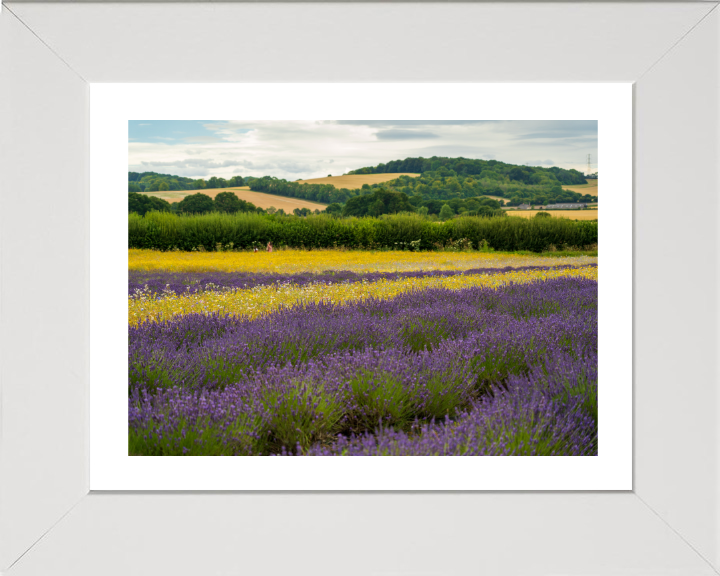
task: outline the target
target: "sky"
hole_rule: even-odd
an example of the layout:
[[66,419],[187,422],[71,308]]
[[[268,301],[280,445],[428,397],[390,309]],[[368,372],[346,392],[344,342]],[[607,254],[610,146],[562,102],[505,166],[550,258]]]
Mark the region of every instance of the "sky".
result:
[[555,166],[587,172],[587,154],[591,154],[591,172],[598,171],[597,140],[597,120],[514,121],[383,120],[321,121],[285,121],[133,120],[129,123],[129,171],[154,172],[196,178],[269,175],[288,180],[305,179],[340,175],[359,168],[411,157],[460,157],[501,161],[513,164],[548,167]]

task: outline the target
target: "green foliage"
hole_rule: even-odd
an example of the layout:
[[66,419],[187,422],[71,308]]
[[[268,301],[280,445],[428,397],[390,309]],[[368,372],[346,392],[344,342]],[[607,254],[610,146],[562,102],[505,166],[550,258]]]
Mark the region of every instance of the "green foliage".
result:
[[353,249],[415,249],[420,250],[459,249],[470,244],[475,249],[506,251],[522,250],[540,252],[556,247],[570,246],[580,248],[596,245],[598,240],[598,223],[594,221],[573,221],[559,218],[457,217],[442,223],[432,222],[416,214],[385,215],[380,218],[334,218],[328,214],[310,215],[303,218],[279,215],[279,211],[274,215],[245,212],[226,214],[175,215],[165,212],[148,212],[143,218],[133,213],[129,218],[129,247],[164,250],[176,249],[190,251],[199,247],[212,252],[219,245],[246,249],[257,243],[264,245],[270,240],[275,247],[333,248],[342,246]]
[[358,195],[359,190],[339,189],[332,185],[328,184],[313,184],[293,182],[269,176],[259,178],[246,178],[245,183],[254,191],[258,191],[282,196],[298,198],[321,203],[343,203],[352,197]]
[[211,212],[215,209],[215,203],[211,197],[202,193],[198,193],[185,196],[178,204],[178,211],[193,214],[199,214]]
[[540,211],[535,214],[535,218],[550,218],[551,216],[551,214],[547,212],[544,212]]
[[162,199],[152,196],[131,192],[129,195],[129,213],[135,213],[140,215],[144,215],[150,211],[170,211],[171,207],[170,203]]
[[329,205],[328,205],[325,210],[326,213],[335,216],[340,216],[342,213],[342,206],[338,203],[333,203]]
[[[210,178],[207,182],[202,179],[195,179],[167,174],[161,174],[153,172],[145,172],[141,173],[133,172],[128,172],[129,192],[144,192],[169,190],[174,191],[191,190],[209,188],[238,187],[245,185],[242,176],[235,176],[228,180],[216,177]],[[138,189],[133,189],[130,185],[132,182]]]
[[408,196],[401,192],[393,192],[383,188],[378,188],[372,194],[353,197],[345,205],[342,212],[343,216],[351,216],[360,217],[370,215],[375,217],[385,214],[394,214],[400,212],[411,212],[415,211],[414,207],[410,204]]
[[229,192],[222,192],[217,194],[214,200],[214,209],[220,212],[232,213],[241,212],[248,212],[257,211],[258,209],[254,204],[240,199],[235,193],[227,191]]
[[439,218],[444,221],[448,220],[454,216],[454,212],[452,208],[447,204],[444,204],[441,209],[439,214]]
[[[363,184],[362,189],[337,188],[330,184],[303,184],[269,176],[258,178],[244,178],[235,176],[229,180],[212,176],[207,181],[151,172],[141,173],[129,172],[129,191],[131,182],[142,191],[155,191],[163,189],[178,190],[231,187],[246,185],[255,191],[328,204],[344,204],[357,197],[371,196],[378,188],[412,197],[414,209],[428,206],[428,214],[438,215],[443,204],[447,204],[456,212],[476,213],[482,205],[495,209],[500,208],[500,202],[487,196],[503,197],[505,205],[516,206],[525,202],[532,205],[565,202],[596,202],[598,197],[565,190],[561,186],[583,184],[587,182],[580,172],[554,167],[547,168],[512,165],[493,160],[433,157],[428,159],[422,158],[408,158],[353,171],[348,174],[367,174],[401,172],[421,173],[420,177],[403,176],[382,184]],[[353,207],[352,215],[378,215],[412,210],[405,208],[385,212],[375,198],[372,203],[362,204],[361,214]],[[457,206],[452,202],[462,202],[472,199],[482,203],[476,206]],[[495,203],[490,205],[481,201]]]
[[351,174],[409,173],[439,172],[441,176],[478,176],[489,179],[496,179],[508,176],[512,180],[527,183],[532,183],[533,175],[538,174],[536,180],[549,179],[566,185],[573,184],[585,184],[586,180],[582,173],[575,170],[568,170],[557,167],[548,168],[513,165],[494,160],[480,160],[476,159],[439,157],[425,158],[419,157],[393,161],[373,167],[367,167],[349,172]]

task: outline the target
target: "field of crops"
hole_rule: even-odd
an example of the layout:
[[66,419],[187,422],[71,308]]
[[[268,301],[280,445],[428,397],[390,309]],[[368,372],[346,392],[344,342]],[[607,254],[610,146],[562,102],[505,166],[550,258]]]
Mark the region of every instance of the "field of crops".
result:
[[[586,210],[543,210],[543,212],[549,213],[551,216],[559,218],[566,218],[572,220],[598,220],[598,209],[588,209]],[[541,210],[508,210],[508,216],[528,218],[534,217]]]
[[129,454],[140,455],[597,455],[597,258],[556,258],[465,252],[372,252],[329,250],[311,251],[186,253],[129,250]]
[[599,180],[597,179],[587,179],[588,184],[578,185],[563,186],[563,189],[568,190],[582,194],[589,194],[592,196],[598,196],[599,186],[598,184]]
[[370,185],[384,183],[396,179],[401,176],[407,176],[416,177],[420,175],[415,173],[384,173],[380,174],[363,174],[351,175],[333,176],[304,180],[300,180],[299,183],[318,184],[327,184],[335,186],[336,188],[355,189],[359,189],[365,184]]
[[187,196],[192,194],[201,193],[213,198],[222,192],[232,192],[242,200],[249,202],[260,208],[266,209],[272,206],[279,210],[282,209],[290,213],[296,208],[307,208],[311,210],[325,210],[326,205],[297,198],[292,198],[259,192],[251,191],[249,187],[243,187],[189,190],[177,191],[162,191],[143,193],[144,194],[159,197],[171,203],[178,202]]

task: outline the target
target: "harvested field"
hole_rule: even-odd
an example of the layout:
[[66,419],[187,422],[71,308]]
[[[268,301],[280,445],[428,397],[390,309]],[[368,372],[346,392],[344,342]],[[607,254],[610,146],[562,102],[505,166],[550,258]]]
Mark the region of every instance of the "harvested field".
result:
[[371,185],[385,182],[396,179],[401,176],[407,176],[416,177],[421,175],[416,173],[387,173],[383,174],[347,175],[312,179],[306,180],[299,180],[300,183],[317,184],[331,184],[337,188],[354,189],[359,189],[365,184]]
[[[565,218],[573,220],[598,220],[598,211],[589,209],[587,210],[547,210],[541,211],[548,213],[554,217]],[[522,217],[527,218],[534,217],[541,210],[512,210],[508,212],[508,216]]]
[[583,194],[589,194],[593,196],[598,196],[598,179],[590,179],[587,184],[583,185],[571,186],[563,186],[563,189],[572,191],[578,193]]
[[265,209],[272,206],[278,209],[283,209],[287,212],[291,212],[296,208],[307,208],[313,210],[317,209],[324,212],[326,205],[301,199],[287,197],[268,194],[260,192],[252,191],[248,186],[244,187],[174,191],[151,192],[145,194],[158,197],[172,203],[178,202],[188,195],[199,193],[205,194],[213,198],[218,194],[222,192],[233,192],[242,200],[250,202],[256,206]]

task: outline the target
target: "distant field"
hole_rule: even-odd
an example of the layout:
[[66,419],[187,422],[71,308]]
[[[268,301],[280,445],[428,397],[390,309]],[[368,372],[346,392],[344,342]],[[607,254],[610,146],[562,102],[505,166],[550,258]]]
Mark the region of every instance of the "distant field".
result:
[[582,194],[589,194],[592,196],[598,196],[598,179],[589,179],[588,184],[573,186],[563,186],[563,189],[568,190]]
[[247,187],[236,187],[234,188],[210,189],[175,191],[150,192],[145,194],[158,197],[171,202],[178,202],[186,196],[200,192],[213,198],[221,192],[233,192],[241,199],[251,203],[258,207],[265,209],[272,206],[278,209],[282,209],[286,212],[291,212],[296,208],[307,208],[313,210],[317,209],[323,211],[326,206],[322,204],[305,200],[274,195],[252,191]]
[[387,173],[385,174],[349,175],[339,176],[335,176],[305,180],[300,180],[299,183],[318,184],[330,184],[338,188],[355,189],[359,189],[365,184],[371,185],[386,182],[397,178],[404,175],[414,177],[420,176],[420,174],[414,173]]
[[[544,210],[553,217],[558,217],[567,218],[573,220],[598,220],[598,210]],[[508,216],[512,216],[528,218],[533,217],[540,210],[513,210],[511,211],[507,211]]]

